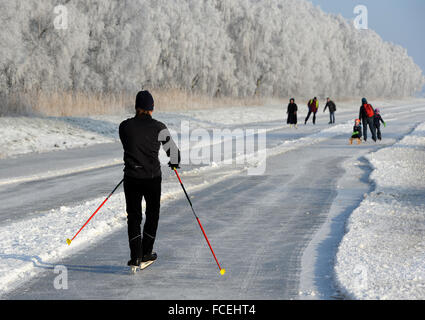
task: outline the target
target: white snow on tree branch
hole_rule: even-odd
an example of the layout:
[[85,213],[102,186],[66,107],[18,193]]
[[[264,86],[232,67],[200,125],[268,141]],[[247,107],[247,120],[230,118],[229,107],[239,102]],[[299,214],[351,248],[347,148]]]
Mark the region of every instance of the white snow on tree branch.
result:
[[401,97],[410,96],[421,89],[425,81],[421,70],[403,48],[383,41],[376,33],[370,30],[356,30],[351,22],[342,17],[328,14],[304,0],[208,0],[119,0],[68,0],[64,4],[68,10],[68,30],[56,30],[54,26],[56,0],[18,0],[0,2],[0,39],[2,46],[0,53],[0,93],[6,94],[12,91],[35,90],[79,90],[99,92],[134,91],[142,88],[177,88],[210,95],[250,96],[256,94],[264,96],[307,96],[318,95],[340,97],[366,96],[383,97],[396,96]]

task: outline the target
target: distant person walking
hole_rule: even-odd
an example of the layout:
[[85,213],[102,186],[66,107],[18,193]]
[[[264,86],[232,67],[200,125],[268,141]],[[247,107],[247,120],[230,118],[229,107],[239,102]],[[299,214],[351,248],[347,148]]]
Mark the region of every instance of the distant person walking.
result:
[[329,109],[330,116],[330,120],[329,124],[334,124],[335,122],[335,118],[336,106],[334,102],[328,97],[327,100],[327,102],[323,112],[325,112],[328,107]]
[[363,125],[363,138],[366,143],[367,139],[367,126],[368,128],[368,125],[372,135],[372,139],[376,142],[377,141],[376,134],[376,130],[374,122],[375,114],[373,107],[369,104],[366,98],[362,98],[362,105],[360,108],[359,117],[362,121]]
[[309,100],[308,105],[309,111],[307,116],[305,120],[305,124],[307,124],[308,118],[309,120],[311,114],[313,113],[313,124],[317,123],[316,122],[316,114],[319,108],[319,103],[316,97],[312,98],[314,99]]
[[296,104],[295,103],[295,99],[293,98],[291,98],[287,108],[287,124],[289,124],[291,128],[294,124],[295,128],[297,128],[297,114],[298,108]]

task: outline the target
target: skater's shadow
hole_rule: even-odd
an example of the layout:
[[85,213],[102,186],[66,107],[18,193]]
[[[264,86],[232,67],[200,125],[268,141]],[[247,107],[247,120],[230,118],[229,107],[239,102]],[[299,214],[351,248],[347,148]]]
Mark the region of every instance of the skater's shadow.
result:
[[121,266],[103,265],[97,265],[93,266],[85,265],[75,265],[56,263],[51,263],[45,262],[39,257],[34,255],[32,256],[27,255],[11,254],[6,254],[0,253],[0,259],[7,259],[18,260],[26,262],[31,262],[35,268],[43,269],[48,270],[54,270],[58,266],[62,266],[66,267],[68,271],[73,271],[86,272],[108,274],[128,274],[128,267]]

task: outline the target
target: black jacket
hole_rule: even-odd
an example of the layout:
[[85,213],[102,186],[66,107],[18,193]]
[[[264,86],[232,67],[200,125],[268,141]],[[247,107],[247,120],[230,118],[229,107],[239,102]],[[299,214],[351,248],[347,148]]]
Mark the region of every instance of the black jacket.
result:
[[352,137],[355,138],[361,138],[362,136],[362,126],[360,125],[354,125],[353,129],[353,133]]
[[380,114],[375,114],[374,119],[374,123],[375,127],[380,127],[380,122],[385,123],[383,119]]
[[287,109],[287,115],[288,113],[287,122],[289,124],[297,124],[297,114],[298,108],[296,104],[294,103],[289,103]]
[[124,161],[125,165],[124,172],[126,176],[141,179],[146,179],[161,176],[161,165],[159,159],[159,151],[161,143],[169,158],[172,164],[177,166],[180,162],[180,152],[172,139],[167,127],[163,123],[152,118],[151,116],[143,114],[143,115],[128,119],[122,122],[119,127],[119,134],[124,150]]
[[326,105],[324,109],[325,112],[328,107],[329,109],[329,110],[332,114],[332,112],[336,112],[336,107],[335,103],[331,100],[330,101],[326,103]]
[[[369,118],[364,107],[364,106],[363,104],[360,108],[359,115],[359,119],[362,119],[363,122],[367,119]],[[373,110],[372,104],[371,107]]]
[[287,114],[293,114],[298,111],[298,109],[297,104],[293,103],[289,103],[287,109]]

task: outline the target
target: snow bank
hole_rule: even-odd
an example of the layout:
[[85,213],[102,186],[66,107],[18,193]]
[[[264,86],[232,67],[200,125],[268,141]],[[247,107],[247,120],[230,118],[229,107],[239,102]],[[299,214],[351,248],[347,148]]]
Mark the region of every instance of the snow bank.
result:
[[[0,117],[0,158],[3,158],[33,152],[41,152],[88,146],[97,143],[106,143],[114,141],[113,137],[100,133],[98,128],[92,124],[91,129],[86,126],[90,125],[87,120],[76,123],[77,121],[69,121],[65,118],[57,118],[17,117]],[[83,122],[84,126],[80,126]]]
[[371,178],[376,182],[376,190],[367,196],[361,204],[352,214],[346,227],[347,231],[338,249],[335,268],[337,282],[347,296],[358,299],[425,299],[425,122],[401,141],[390,147],[381,150],[368,156],[374,168]]
[[[118,132],[118,126],[124,120],[133,116],[132,114],[119,114],[115,115],[101,115],[86,117],[0,117],[0,159],[17,155],[35,152],[45,152],[80,147],[85,147],[99,143],[106,143],[119,141]],[[199,128],[210,129],[216,129],[239,126],[243,127],[245,124],[275,121],[282,121],[282,127],[286,125],[286,103],[281,104],[270,104],[262,106],[242,107],[214,108],[203,110],[192,110],[176,112],[156,112],[153,117],[164,122],[168,127],[176,132],[180,132],[181,121],[189,121],[191,130]],[[381,108],[386,107],[391,108],[397,105],[404,105],[405,112],[409,112],[409,108],[423,105],[423,99],[410,99],[401,101],[376,101],[374,105]],[[353,118],[357,113],[359,101],[336,101],[339,115],[343,113],[353,111]],[[298,100],[300,123],[307,110],[306,101]],[[324,101],[321,101],[321,108],[324,107]]]
[[[134,116],[130,114],[84,117],[60,117],[56,118],[30,117],[0,117],[0,159],[33,152],[44,152],[89,146],[100,143],[109,143],[119,141],[118,128],[121,121]],[[284,118],[284,109],[280,106],[263,107],[260,115],[257,107],[245,109],[238,107],[226,109],[218,109],[173,113],[165,112],[155,113],[155,118],[166,123],[168,127],[176,132],[180,132],[181,121],[189,121],[191,130],[199,128],[221,128],[227,125],[241,125],[245,123],[271,120]]]
[[[0,117],[0,158],[4,158],[34,152],[43,152],[88,146],[100,143],[107,143],[119,141],[118,128],[122,121],[133,116],[132,114],[124,114],[120,115],[102,115],[87,117]],[[242,108],[241,107],[219,108],[204,110],[196,110],[177,112],[156,112],[154,118],[164,122],[173,132],[180,132],[182,121],[189,121],[191,130],[202,128],[206,129],[210,128],[219,129],[231,125],[235,126],[250,123],[282,119],[282,126],[286,125],[285,107],[280,105],[270,105],[266,106]]]
[[0,264],[0,295],[10,289],[9,285],[18,283],[34,275],[39,271],[52,266],[52,262],[67,254],[74,252],[80,247],[91,243],[96,236],[104,235],[118,227],[122,226],[126,223],[125,206],[125,201],[123,193],[119,193],[109,200],[108,203],[79,236],[70,248],[65,242],[66,238],[73,236],[103,200],[99,199],[88,201],[81,205],[73,207],[63,207],[40,213],[38,217],[7,225],[0,226],[1,259]]

